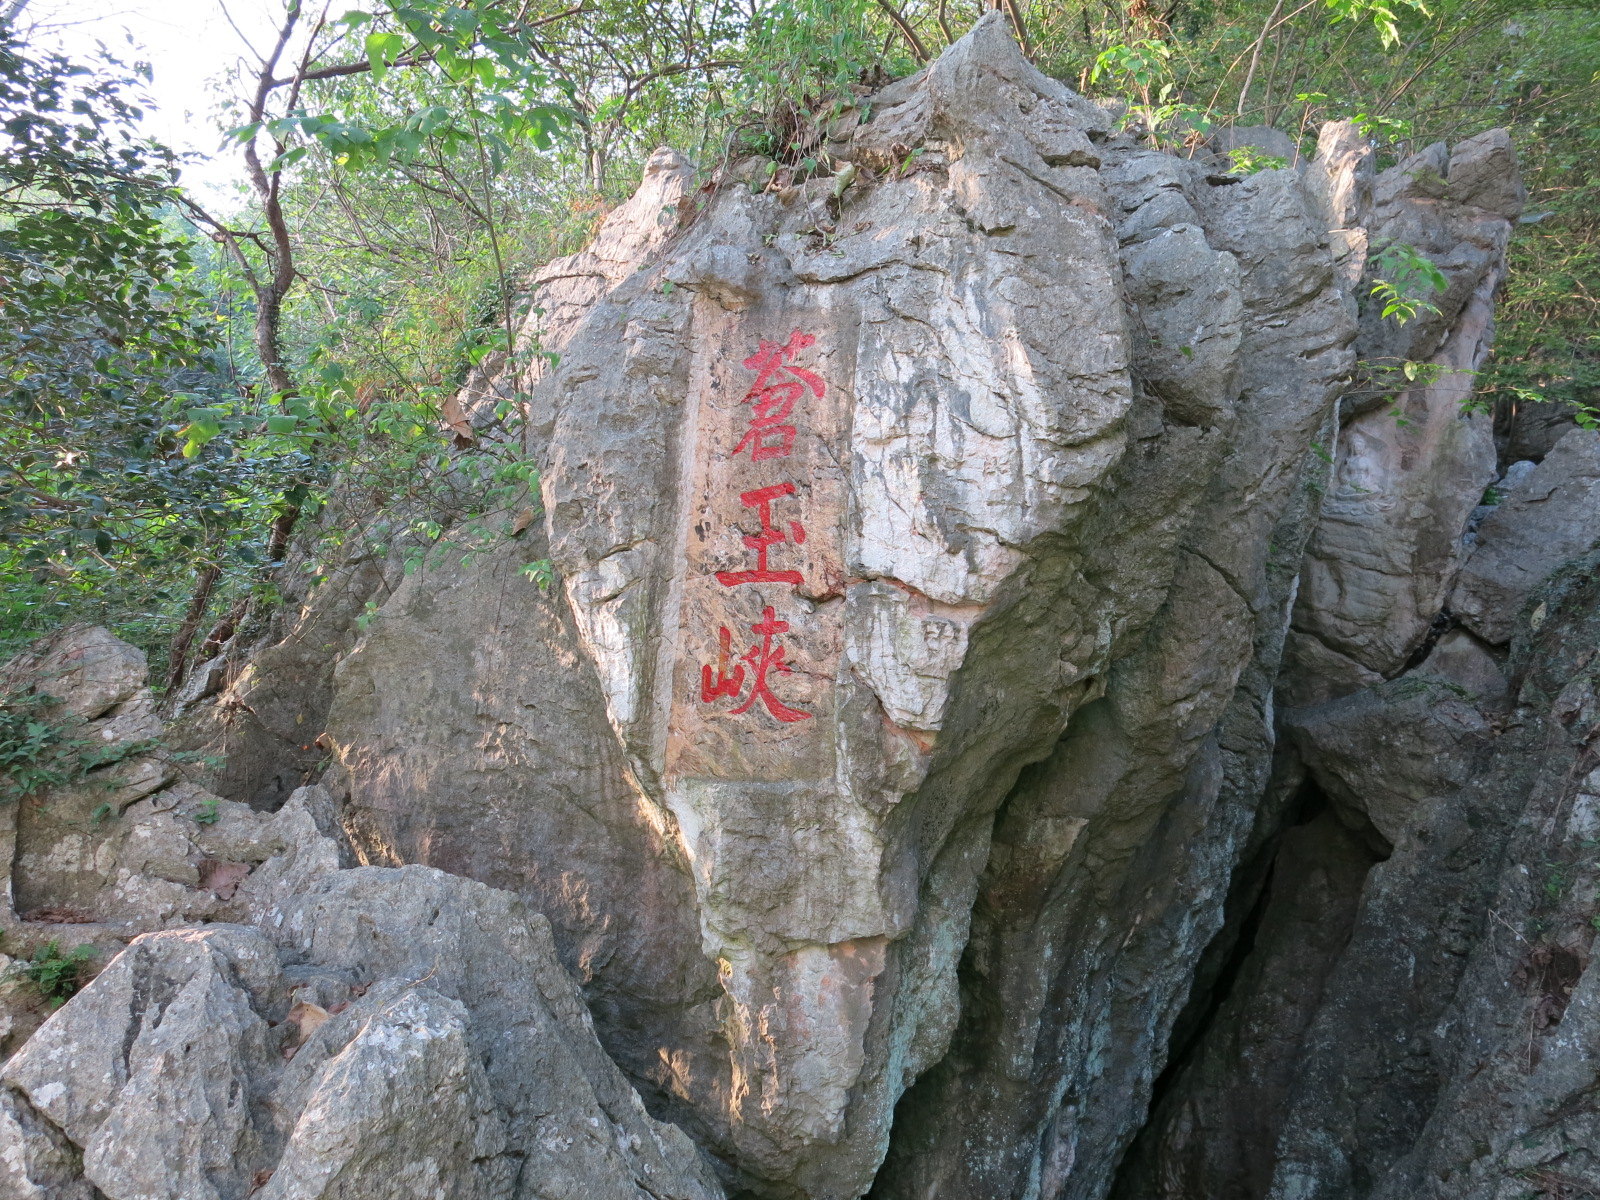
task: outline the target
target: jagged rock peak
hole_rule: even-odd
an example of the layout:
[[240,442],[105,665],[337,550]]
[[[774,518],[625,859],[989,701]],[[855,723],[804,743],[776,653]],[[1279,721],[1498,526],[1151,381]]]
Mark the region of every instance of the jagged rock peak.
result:
[[[137,942],[12,1061],[1,1128],[36,1181],[74,1159],[105,1193],[130,1155],[153,1172],[193,1131],[103,1134],[166,1086],[187,1099],[213,1095],[195,1074],[138,1072],[170,1035],[126,999],[130,988],[193,996],[210,1072],[266,1103],[267,1116],[206,1101],[215,1142],[287,1195],[329,1195],[340,1174],[466,1196],[608,1194],[716,1195],[695,1142],[732,1190],[782,1199],[1107,1196],[1155,1095],[1157,1154],[1187,1152],[1159,1115],[1167,1096],[1215,1097],[1156,1085],[1172,1047],[1203,1044],[1206,1001],[1272,855],[1325,866],[1343,889],[1313,944],[1334,954],[1351,933],[1364,869],[1404,837],[1422,792],[1457,786],[1463,752],[1495,724],[1479,707],[1430,706],[1458,726],[1428,732],[1441,757],[1374,780],[1354,736],[1388,708],[1356,693],[1427,656],[1430,675],[1508,702],[1494,648],[1431,633],[1452,594],[1502,606],[1495,582],[1528,558],[1491,549],[1538,501],[1519,489],[1473,551],[1461,536],[1494,465],[1481,418],[1461,417],[1458,375],[1481,362],[1517,186],[1504,137],[1490,135],[1381,174],[1350,125],[1325,130],[1315,161],[1239,176],[1218,158],[1161,152],[1025,61],[995,12],[936,60],[825,130],[835,174],[796,181],[746,161],[691,204],[687,164],[663,153],[589,249],[540,272],[527,338],[561,354],[536,380],[526,445],[540,467],[542,515],[490,550],[407,575],[396,554],[359,563],[310,602],[193,723],[238,762],[216,785],[270,810],[312,759],[272,766],[276,746],[330,748],[322,785],[271,816],[216,801],[224,821],[276,849],[234,848],[227,902],[172,863],[204,840],[140,810],[171,869]],[[1360,309],[1370,249],[1401,239],[1435,256],[1450,282],[1436,313],[1399,332]],[[1356,363],[1398,354],[1440,367],[1399,399],[1418,419],[1389,431]],[[29,869],[40,904],[70,886],[100,905],[124,851],[81,845],[76,875]],[[463,438],[490,436],[500,381],[484,375],[450,416]],[[353,1080],[392,1069],[427,1128],[378,1094],[337,1106]],[[298,987],[321,1012],[286,1067],[272,1057]],[[60,1079],[65,1054],[108,1053],[106,1081]],[[34,822],[18,834],[42,867],[69,832]],[[1549,479],[1577,495],[1588,459],[1562,450]],[[1308,892],[1262,926],[1269,935],[1318,908]],[[364,868],[329,860],[335,814]],[[1290,839],[1311,776],[1326,809]],[[303,836],[328,853],[304,871],[291,847]],[[226,1153],[198,1169],[243,1186]],[[1374,562],[1349,530],[1385,539]],[[1298,977],[1278,960],[1260,978]]]

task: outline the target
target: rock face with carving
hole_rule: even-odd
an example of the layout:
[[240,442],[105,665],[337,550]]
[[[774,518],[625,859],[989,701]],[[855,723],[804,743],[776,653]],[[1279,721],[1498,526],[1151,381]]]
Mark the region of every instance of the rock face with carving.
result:
[[[1189,710],[1172,734],[1191,753],[1215,725],[1261,637],[1286,607],[1268,558],[1280,522],[1291,559],[1303,526],[1300,487],[1319,461],[1308,450],[1352,364],[1356,316],[1294,172],[1213,179],[1211,169],[1114,135],[1111,119],[1023,61],[998,18],[828,132],[845,174],[758,194],[725,186],[656,259],[597,303],[566,343],[560,366],[540,385],[548,552],[559,595],[492,600],[502,625],[469,625],[473,645],[455,641],[460,669],[432,640],[462,638],[461,624],[494,598],[503,596],[515,566],[490,564],[453,581],[450,592],[415,576],[342,667],[328,724],[359,845],[545,893],[570,933],[575,966],[616,1015],[611,1045],[632,1072],[660,1088],[663,1108],[712,1145],[739,1180],[776,1195],[857,1196],[872,1185],[905,1087],[943,1055],[960,1013],[959,965],[998,809],[1023,766],[1049,755],[1073,714],[1106,693],[1116,672],[1139,670],[1158,722],[1180,701]],[[499,774],[465,778],[433,728],[487,739]],[[608,798],[607,836],[637,847],[583,845],[597,790]],[[1048,851],[1063,856],[1076,831],[1057,820]],[[479,686],[438,677],[463,668],[470,658]],[[506,832],[482,846],[483,810]]]
[[[5,1067],[0,1149],[12,1194],[375,1196],[705,1196],[1183,1200],[1488,1195],[1523,1166],[1578,1173],[1595,1137],[1560,1105],[1587,1087],[1588,951],[1576,897],[1546,918],[1505,857],[1593,832],[1592,589],[1600,437],[1573,429],[1538,463],[1500,463],[1489,418],[1465,410],[1521,192],[1503,132],[1431,149],[1380,174],[1352,126],[1328,126],[1313,161],[1239,176],[1217,154],[1163,152],[1025,61],[994,13],[936,61],[824,130],[832,174],[791,184],[744,162],[699,194],[684,161],[662,151],[590,249],[541,271],[525,339],[560,356],[534,378],[476,377],[445,417],[463,439],[501,437],[500,402],[532,387],[526,449],[542,468],[541,512],[488,552],[406,574],[396,553],[355,562],[216,671],[218,695],[191,694],[175,739],[231,755],[205,793],[163,752],[132,751],[116,834],[20,809],[11,888],[25,935],[76,904],[106,949],[142,935]],[[1416,246],[1446,274],[1436,311],[1400,328],[1365,306],[1373,250]],[[91,637],[118,689],[88,720],[155,722],[140,670]],[[1534,1004],[1545,1074],[1530,1083],[1502,1026]],[[135,1126],[167,1090],[210,1123]],[[1512,953],[1483,916],[1491,893],[1500,923],[1554,921]],[[246,1113],[218,1100],[218,1078],[261,1101]],[[109,1062],[103,1078],[68,1078],[70,1055]],[[223,816],[203,831],[177,821],[186,805]],[[1470,1032],[1471,1051],[1447,1049],[1443,1021]],[[174,996],[159,1020],[127,996]],[[1430,967],[1403,1004],[1405,961]],[[201,1058],[171,1057],[193,1031]]]

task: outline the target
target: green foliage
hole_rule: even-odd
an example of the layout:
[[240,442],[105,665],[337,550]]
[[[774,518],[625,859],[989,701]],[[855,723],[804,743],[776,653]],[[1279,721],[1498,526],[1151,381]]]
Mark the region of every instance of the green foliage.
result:
[[85,969],[93,959],[93,946],[81,945],[63,954],[57,940],[53,939],[36,949],[30,959],[21,965],[22,974],[34,984],[52,1008],[59,1008],[81,988]]
[[1248,175],[1271,169],[1280,169],[1289,165],[1286,157],[1266,153],[1256,146],[1242,145],[1229,150],[1229,159],[1234,173],[1241,175]]
[[[575,111],[552,100],[552,80],[540,65],[527,21],[487,3],[450,4],[435,0],[418,0],[377,14],[352,10],[331,23],[332,44],[315,50],[319,57],[334,58],[358,40],[370,83],[381,86],[395,67],[426,67],[434,87],[421,99],[439,102],[407,103],[405,89],[387,93],[402,102],[380,111],[356,111],[333,92],[320,113],[305,103],[293,104],[281,114],[245,124],[230,132],[235,141],[248,143],[265,133],[273,139],[278,152],[266,169],[277,172],[300,162],[314,145],[323,149],[339,167],[360,170],[415,160],[428,154],[455,155],[465,150],[486,155],[496,167],[503,165],[517,143],[526,141],[548,150],[554,132],[575,119]],[[319,69],[332,72],[362,62],[330,65]]]
[[200,561],[228,552],[248,561],[253,540],[229,531],[259,531],[261,479],[300,464],[201,451],[220,429],[205,416],[235,401],[220,315],[207,294],[204,254],[197,257],[174,211],[176,166],[168,151],[140,139],[135,128],[142,72],[105,57],[87,64],[33,51],[0,27],[0,267],[7,321],[0,323],[0,612],[6,613],[0,651],[108,596],[123,613],[152,614]]
[[[1431,292],[1447,290],[1449,281],[1435,263],[1406,243],[1392,242],[1375,251],[1370,262],[1375,277],[1369,293],[1382,304],[1381,317],[1403,325],[1424,312],[1439,313],[1438,307],[1426,298]],[[1407,379],[1415,381],[1420,364],[1408,362],[1402,365]]]
[[1345,20],[1357,24],[1368,23],[1377,33],[1383,48],[1393,48],[1399,45],[1401,38],[1399,13],[1407,9],[1424,16],[1428,15],[1427,7],[1418,0],[1397,0],[1396,4],[1384,0],[1324,0],[1327,11],[1333,13],[1333,25]]
[[219,801],[214,798],[202,801],[191,815],[192,820],[201,825],[214,825],[220,820]]
[[901,43],[892,43],[887,50],[875,16],[882,13],[871,0],[796,0],[792,3],[766,6],[758,10],[747,32],[748,44],[735,102],[747,114],[762,114],[789,102],[815,108],[852,97],[863,78],[877,70],[892,74],[905,74],[916,65]]
[[1152,90],[1171,80],[1172,48],[1164,41],[1146,38],[1127,44],[1120,43],[1107,47],[1096,56],[1089,78],[1090,82],[1120,91],[1133,90],[1143,95],[1148,103]]
[[81,721],[61,712],[59,703],[50,696],[33,692],[0,692],[0,803],[13,803],[53,787],[76,783],[93,771],[149,750],[155,743],[143,741],[110,745],[81,735]]
[[0,694],[0,802],[13,803],[46,788],[74,781],[82,774],[81,753],[85,745],[65,723],[53,718],[51,698],[35,694]]

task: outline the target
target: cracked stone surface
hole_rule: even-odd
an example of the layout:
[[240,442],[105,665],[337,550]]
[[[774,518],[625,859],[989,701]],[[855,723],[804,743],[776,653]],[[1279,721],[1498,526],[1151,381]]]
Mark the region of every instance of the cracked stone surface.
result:
[[[1449,587],[1466,553],[1466,525],[1497,471],[1492,419],[1464,406],[1492,338],[1493,298],[1505,272],[1505,249],[1522,197],[1504,131],[1492,131],[1454,146],[1435,145],[1377,175],[1370,183],[1372,203],[1364,214],[1359,184],[1333,184],[1348,210],[1343,219],[1365,225],[1372,250],[1397,241],[1412,246],[1435,262],[1448,281],[1448,289],[1432,296],[1437,312],[1423,311],[1404,325],[1382,320],[1376,305],[1364,311],[1358,348],[1366,376],[1343,398],[1332,479],[1304,565],[1285,680],[1287,702],[1298,704],[1330,699],[1397,674],[1418,651],[1446,603]],[[1346,177],[1371,176],[1370,149],[1344,153]],[[1407,362],[1423,364],[1412,387],[1396,376]],[[1358,289],[1370,290],[1375,267],[1369,264]]]
[[[134,943],[5,1067],[0,1146],[17,1188],[97,1187],[104,1196],[717,1196],[722,1189],[779,1200],[1021,1198],[1216,1200],[1224,1175],[1296,1200],[1356,1197],[1338,1162],[1424,1163],[1429,1146],[1386,1142],[1358,1102],[1416,1082],[1388,1049],[1337,1068],[1365,1020],[1384,1046],[1408,1043],[1443,992],[1396,1018],[1366,988],[1403,958],[1371,913],[1463,912],[1482,887],[1441,875],[1455,835],[1446,812],[1528,692],[1515,664],[1538,579],[1582,547],[1583,520],[1546,521],[1589,500],[1588,441],[1569,439],[1507,479],[1500,507],[1474,515],[1498,469],[1492,430],[1459,403],[1491,337],[1491,302],[1521,190],[1503,131],[1428,149],[1382,174],[1348,122],[1325,128],[1314,160],[1237,177],[1214,152],[1181,158],[1117,130],[1110,115],[1027,65],[996,12],[917,75],[893,83],[825,131],[839,174],[798,183],[742,161],[700,193],[684,160],[663,151],[588,249],[540,272],[523,340],[561,354],[516,382],[485,367],[444,416],[462,439],[508,437],[496,405],[531,386],[524,446],[540,467],[542,512],[488,550],[403,575],[380,556],[348,564],[184,721],[240,734],[218,788],[271,814],[221,800],[207,829],[184,814],[214,799],[190,782],[129,773],[116,834],[21,833],[13,881],[44,907],[64,896]],[[1436,311],[1400,327],[1365,308],[1369,251],[1391,239],[1415,244],[1446,272]],[[152,719],[113,646],[83,702],[119,738]],[[1568,966],[1566,942],[1526,967],[1527,989]],[[322,745],[332,748],[324,791],[292,789]],[[1255,1047],[1275,1065],[1244,1080],[1231,1065]],[[1394,1125],[1413,1137],[1434,1117],[1421,1101]],[[1230,1122],[1229,1099],[1249,1093],[1261,1120]],[[1383,364],[1427,364],[1400,393]],[[1164,1167],[1145,1177],[1127,1166],[1130,1145]]]
[[[1127,707],[1127,722],[1162,742],[1119,786],[1132,798],[1153,771],[1172,805],[1227,720],[1258,758],[1271,743],[1264,708],[1320,461],[1311,449],[1352,366],[1357,317],[1310,187],[1291,169],[1215,184],[1216,166],[1149,150],[1113,131],[1110,117],[1024,63],[999,18],[990,18],[923,72],[882,91],[867,122],[847,113],[829,145],[859,170],[839,196],[833,178],[760,192],[726,185],[640,269],[598,298],[535,393],[546,525],[467,569],[405,580],[340,670],[328,726],[356,845],[372,862],[426,861],[520,890],[550,916],[566,960],[586,986],[603,1040],[657,1108],[710,1146],[739,1184],[776,1196],[856,1196],[874,1183],[904,1089],[945,1055],[961,1016],[960,961],[989,872],[996,813],[1025,765],[1048,758],[1076,713]],[[1026,1173],[1037,1126],[1051,1120],[1049,1093],[1002,1123],[1010,1169]],[[1152,1014],[1175,1006],[1184,960],[1202,945],[1209,915],[1183,933],[1168,989],[1151,992]],[[1207,864],[1225,872],[1241,818],[1230,808]],[[522,583],[518,568],[549,556],[556,582],[549,594]],[[1137,1102],[1092,1136],[1108,1162]],[[1077,814],[1050,814],[1048,842],[1067,854]],[[1084,842],[1134,837],[1122,814]],[[1140,1017],[1152,1053],[1166,1017]],[[1222,804],[1218,773],[1196,814]]]
[[555,955],[547,924],[512,895],[423,866],[340,868],[346,852],[326,833],[329,797],[304,788],[267,824],[278,852],[241,884],[235,914],[250,924],[220,922],[140,935],[12,1056],[0,1073],[0,1180],[9,1196],[100,1197],[104,1200],[291,1200],[535,1200],[715,1200],[723,1194],[704,1159],[680,1130],[654,1121],[595,1040],[588,1011]]

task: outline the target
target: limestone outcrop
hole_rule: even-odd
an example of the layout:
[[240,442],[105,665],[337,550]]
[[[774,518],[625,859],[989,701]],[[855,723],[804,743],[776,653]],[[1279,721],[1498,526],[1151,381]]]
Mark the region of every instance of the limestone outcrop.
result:
[[654,1121],[597,1043],[582,999],[556,958],[546,922],[507,893],[430,868],[344,868],[328,795],[307,787],[260,825],[259,842],[279,850],[233,884],[226,919],[139,935],[11,1057],[0,1074],[0,1195],[141,1198],[431,1198],[597,1197],[708,1200],[723,1195],[708,1166],[681,1131]]
[[[1382,172],[1352,124],[1325,128],[1314,159],[1241,175],[1216,151],[1166,152],[1027,63],[994,13],[934,62],[818,128],[820,174],[743,160],[698,192],[685,161],[662,151],[589,249],[539,273],[523,344],[559,353],[516,379],[491,361],[444,415],[463,443],[520,437],[542,480],[512,534],[407,574],[399,546],[354,558],[265,629],[241,636],[165,730],[126,648],[78,631],[86,663],[63,697],[129,747],[109,828],[80,829],[88,799],[17,810],[12,893],[38,924],[79,912],[112,960],[0,1072],[0,1196],[575,1196],[1103,1200],[1368,1200],[1491,1194],[1518,1169],[1594,1174],[1585,1118],[1591,880],[1577,850],[1594,822],[1592,678],[1600,434],[1575,429],[1516,466],[1466,400],[1492,337],[1492,304],[1521,190],[1503,131],[1428,149]],[[1405,244],[1438,264],[1448,286],[1403,326],[1366,304],[1387,247]],[[217,770],[136,738],[221,754]],[[1518,868],[1560,862],[1557,890]]]
[[[1117,686],[1138,690],[1172,742],[1166,769],[1183,774],[1285,607],[1288,573],[1270,580],[1270,543],[1291,564],[1307,525],[1304,486],[1321,468],[1311,447],[1354,363],[1355,310],[1294,170],[1237,179],[1114,133],[1109,117],[1024,63],[1000,20],[988,20],[922,74],[893,85],[828,131],[830,152],[855,172],[762,191],[727,185],[645,267],[598,300],[537,392],[548,541],[529,539],[448,578],[408,578],[340,668],[327,727],[357,844],[373,861],[428,861],[522,890],[552,916],[617,1058],[747,1186],[775,1195],[858,1196],[874,1182],[904,1088],[943,1056],[961,1009],[958,973],[999,807],[1025,764],[1048,757],[1073,714]],[[517,571],[547,554],[559,585],[550,595],[522,585]],[[1049,844],[1066,854],[1074,822],[1060,817]]]
[[[1358,393],[1343,422],[1330,491],[1308,550],[1280,687],[1279,750],[1263,799],[1280,810],[1233,878],[1228,917],[1180,1030],[1148,1124],[1127,1154],[1113,1194],[1119,1200],[1182,1200],[1203,1196],[1305,1200],[1584,1195],[1600,1177],[1600,1149],[1583,1094],[1595,1085],[1587,1007],[1596,902],[1586,831],[1600,731],[1595,705],[1600,526],[1593,488],[1600,433],[1573,428],[1544,445],[1539,462],[1505,458],[1527,443],[1494,444],[1486,416],[1463,413],[1448,374],[1400,396],[1387,418]],[[1483,247],[1499,244],[1485,213],[1513,214],[1521,192],[1493,163],[1506,151],[1488,135],[1447,153],[1437,146],[1379,177],[1379,196],[1411,196]],[[1499,269],[1493,253],[1435,360],[1446,363],[1463,336],[1486,337],[1490,283]],[[1364,327],[1363,360],[1376,353]]]

